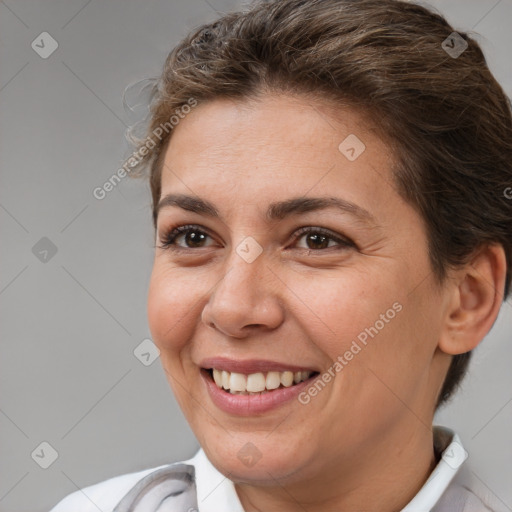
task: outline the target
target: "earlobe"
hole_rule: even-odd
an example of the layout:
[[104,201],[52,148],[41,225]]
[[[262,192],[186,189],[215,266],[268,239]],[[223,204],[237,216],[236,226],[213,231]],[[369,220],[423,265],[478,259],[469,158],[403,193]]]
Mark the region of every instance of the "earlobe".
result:
[[482,340],[492,327],[498,315],[503,299],[507,267],[505,253],[502,245],[489,245],[478,251],[471,261],[462,268],[457,270],[449,288],[451,294],[439,343],[439,347],[443,352],[454,355],[464,353],[474,349]]

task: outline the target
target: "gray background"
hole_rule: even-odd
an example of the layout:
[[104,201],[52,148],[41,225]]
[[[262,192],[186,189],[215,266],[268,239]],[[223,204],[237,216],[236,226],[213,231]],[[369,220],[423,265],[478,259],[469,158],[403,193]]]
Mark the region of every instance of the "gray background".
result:
[[[0,195],[1,260],[0,297],[1,346],[0,375],[0,512],[45,511],[70,492],[110,477],[191,457],[198,447],[171,393],[158,360],[146,367],[132,353],[142,340],[150,337],[146,316],[147,287],[152,265],[152,235],[149,188],[143,180],[125,179],[100,202],[91,193],[120,167],[128,153],[123,131],[132,121],[122,107],[123,88],[145,77],[158,75],[167,53],[191,28],[217,17],[217,13],[241,6],[242,2],[214,0],[66,0],[0,0],[0,144],[2,169]],[[511,468],[512,450],[512,400],[511,343],[512,310],[510,302],[502,306],[501,316],[485,342],[477,349],[470,373],[455,401],[438,415],[437,422],[457,430],[470,456],[467,463],[475,475],[501,502],[505,510],[512,510]],[[512,0],[439,0],[430,3],[444,13],[457,30],[476,30],[491,68],[509,96],[512,92],[511,35]],[[60,46],[45,60],[32,49],[31,42],[47,30]],[[48,469],[42,469],[31,455],[44,440],[54,447],[59,457]],[[56,255],[40,253],[48,246],[47,237],[57,249]]]

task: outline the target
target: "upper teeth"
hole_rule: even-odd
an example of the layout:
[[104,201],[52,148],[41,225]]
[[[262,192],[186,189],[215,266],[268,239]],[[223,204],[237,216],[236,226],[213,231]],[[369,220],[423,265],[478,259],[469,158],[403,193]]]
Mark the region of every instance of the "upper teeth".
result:
[[281,384],[286,387],[289,387],[307,379],[311,376],[312,372],[308,371],[300,371],[296,372],[288,371],[282,372],[270,371],[266,373],[259,372],[247,375],[223,370],[213,369],[213,377],[215,382],[219,388],[223,388],[231,392],[252,393],[262,392],[278,388]]

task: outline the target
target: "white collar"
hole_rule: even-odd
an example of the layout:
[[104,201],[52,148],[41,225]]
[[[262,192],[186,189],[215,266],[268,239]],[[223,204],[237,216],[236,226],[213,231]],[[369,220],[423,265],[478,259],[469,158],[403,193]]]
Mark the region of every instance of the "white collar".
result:
[[440,426],[433,426],[434,442],[438,450],[443,453],[440,460],[425,483],[413,499],[403,508],[401,512],[430,512],[437,503],[448,487],[468,455],[464,448],[458,435],[450,429]]
[[[430,512],[436,504],[449,485],[467,456],[459,437],[454,431],[442,426],[433,426],[434,442],[438,451],[443,453],[441,459],[425,483],[416,495],[400,512]],[[200,512],[218,512],[219,510],[233,512],[245,512],[242,506],[235,489],[234,483],[217,470],[209,460],[201,447],[194,457],[184,462],[195,466],[196,475],[197,501]]]

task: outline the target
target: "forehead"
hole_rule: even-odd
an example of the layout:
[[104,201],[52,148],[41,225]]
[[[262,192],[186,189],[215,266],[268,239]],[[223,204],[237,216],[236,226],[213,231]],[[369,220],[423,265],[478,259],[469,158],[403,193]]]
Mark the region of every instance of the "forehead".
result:
[[[349,135],[359,138],[371,153],[377,150],[380,155],[389,153],[388,149],[378,136],[372,124],[353,108],[342,106],[335,108],[333,104],[310,99],[305,96],[268,94],[249,100],[216,99],[199,105],[180,121],[173,131],[170,143],[170,152],[173,147],[194,146],[196,158],[206,151],[225,152],[235,157],[252,154],[254,150],[268,149],[269,154],[274,147],[278,155],[284,150],[304,156],[300,148],[308,148],[308,154],[317,159],[323,154],[329,155]],[[189,154],[174,154],[173,158],[189,158]]]
[[164,159],[162,173],[162,196],[172,192],[201,195],[212,200],[219,199],[221,207],[238,198],[243,202],[261,200],[275,201],[286,197],[306,195],[333,195],[334,191],[349,201],[371,204],[392,183],[390,151],[374,130],[355,110],[344,108],[334,109],[328,105],[302,97],[275,95],[245,102],[220,99],[199,105],[174,128]]

